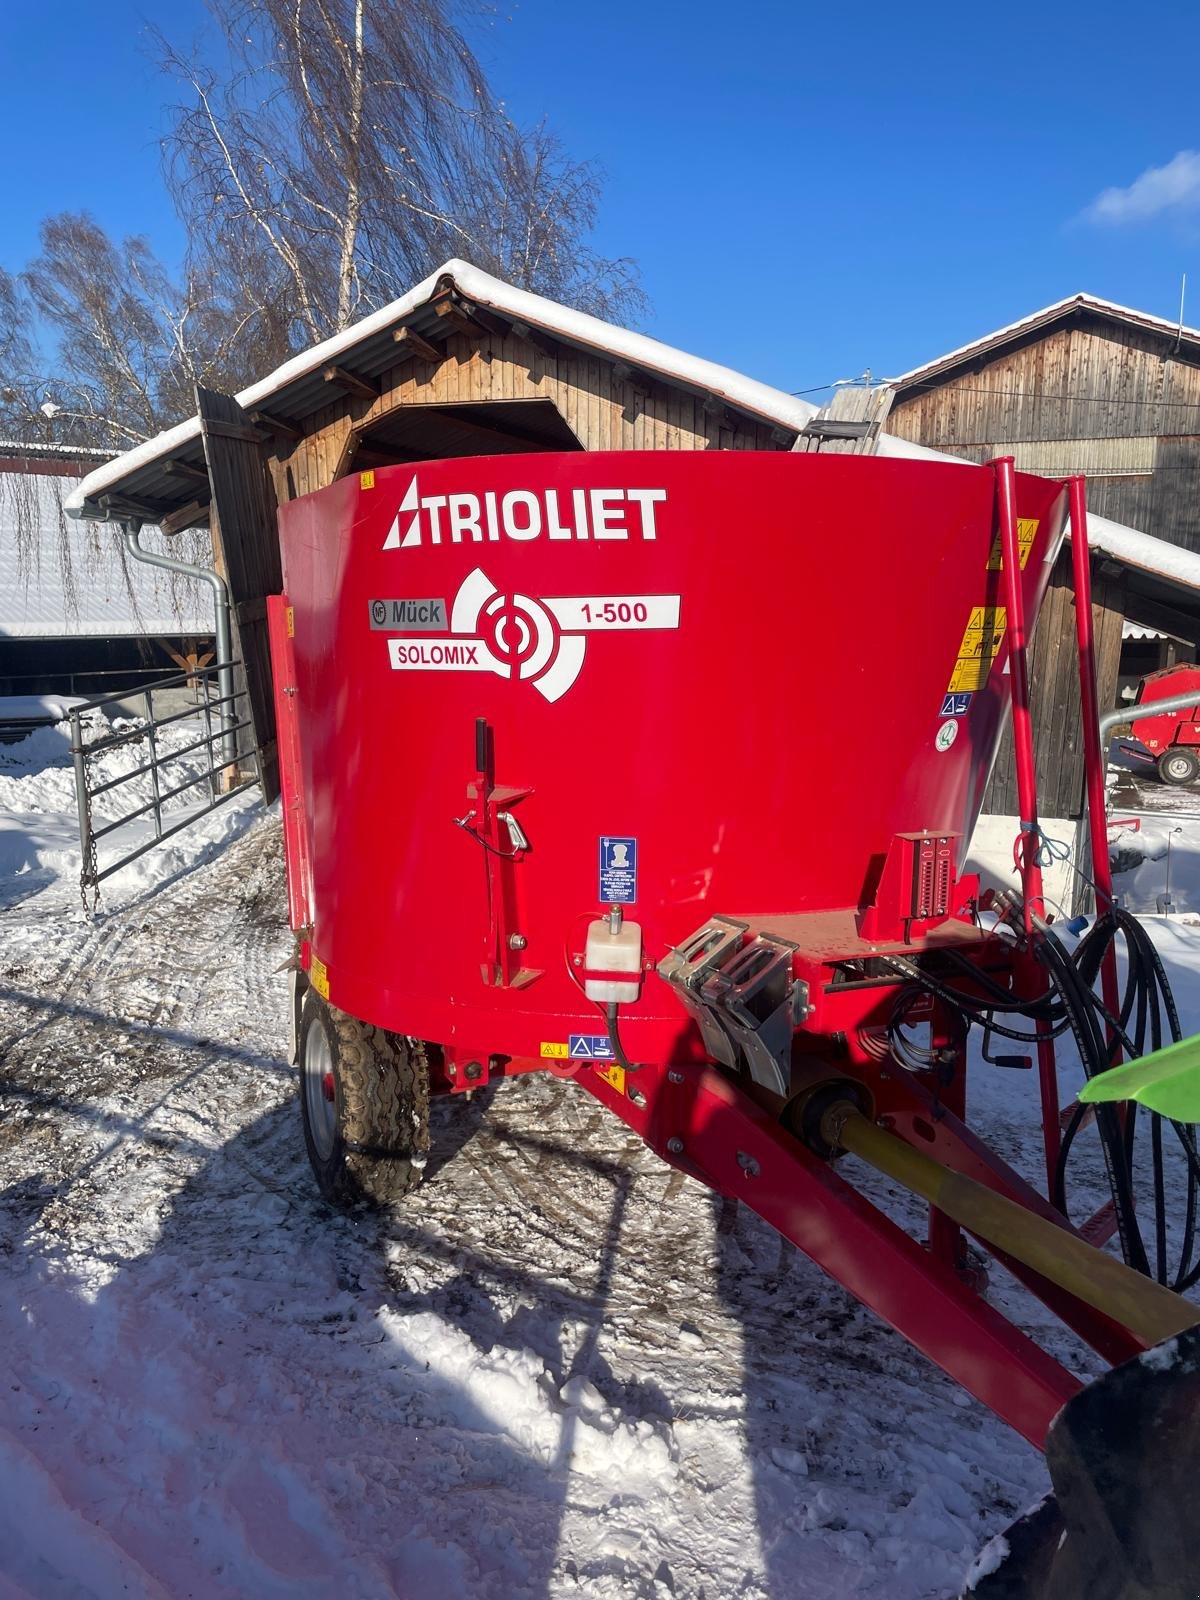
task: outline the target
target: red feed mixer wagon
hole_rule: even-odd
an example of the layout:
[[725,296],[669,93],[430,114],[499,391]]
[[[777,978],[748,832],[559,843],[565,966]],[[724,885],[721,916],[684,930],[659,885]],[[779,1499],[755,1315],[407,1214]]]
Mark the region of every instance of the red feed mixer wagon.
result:
[[[1179,1425],[1170,1463],[1197,1463],[1178,1373],[1193,1365],[1190,1258],[1174,1269],[1144,1243],[1133,1199],[1133,1119],[1105,1106],[1096,1121],[1114,1198],[1090,1223],[1067,1221],[1066,1158],[1084,1117],[1058,1108],[1054,1041],[1065,1036],[1097,1072],[1175,1011],[1146,934],[1112,903],[1102,848],[1094,862],[1100,915],[1079,944],[1060,943],[1043,905],[1025,646],[1068,520],[1084,528],[1084,487],[1015,473],[1010,460],[981,467],[848,456],[708,452],[535,455],[439,460],[366,472],[287,505],[279,514],[285,593],[270,602],[291,923],[297,934],[296,1014],[306,1146],[325,1196],[343,1202],[398,1200],[425,1165],[430,1094],[457,1094],[518,1073],[549,1070],[605,1103],[670,1164],[752,1208],[1028,1439],[1050,1450],[1066,1528],[1023,1530],[1016,1544],[1046,1537],[1055,1595],[1089,1585],[1094,1600],[1129,1563],[1179,1562],[1121,1510],[1097,1533],[1097,1416],[1110,1449],[1134,1414],[1158,1406]],[[1005,1164],[967,1126],[967,1035],[976,1027],[997,1070],[1037,1063],[1043,1105],[1046,1193]],[[1022,808],[1019,854],[1023,887],[986,906],[963,858],[1006,720],[1012,722]],[[963,1247],[972,1235],[1117,1371],[1087,1387],[990,1304]],[[929,1202],[927,1238],[912,1238],[854,1185],[864,1162]],[[1106,839],[1089,614],[1077,608],[1094,839]],[[1161,1447],[1133,1479],[1138,1495],[1166,1493]],[[1073,541],[1077,593],[1088,597],[1086,543]],[[1182,1132],[1190,1183],[1200,1168],[1189,1129]],[[1117,1233],[1126,1262],[1096,1245]]]

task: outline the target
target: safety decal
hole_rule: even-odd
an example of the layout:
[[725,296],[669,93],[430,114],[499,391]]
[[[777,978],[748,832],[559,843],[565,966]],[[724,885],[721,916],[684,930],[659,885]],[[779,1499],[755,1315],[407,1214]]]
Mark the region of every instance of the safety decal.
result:
[[1007,624],[1005,607],[975,606],[971,611],[957,653],[957,659],[947,689],[947,693],[979,691],[985,686],[994,660],[999,652],[1005,636]]
[[939,716],[943,718],[948,717],[959,717],[964,715],[968,712],[972,699],[972,694],[968,692],[951,692],[943,696]]
[[[1020,569],[1025,570],[1040,524],[1037,518],[1017,518],[1017,525]],[[990,552],[986,571],[1001,571],[1003,566],[1001,535],[997,532]]]
[[289,605],[286,609],[286,633],[288,638],[293,638],[295,634],[295,616],[294,607]]
[[568,1037],[568,1052],[570,1058],[613,1061],[614,1053],[611,1044],[606,1034],[594,1035],[573,1034]]
[[619,1093],[625,1093],[626,1074],[625,1069],[618,1065],[614,1064],[606,1067],[598,1067],[594,1069],[597,1075]]
[[368,490],[375,488],[375,474],[374,470],[368,470],[360,473],[359,478],[360,490]]
[[638,894],[638,858],[637,839],[629,836],[601,836],[599,843],[599,875],[598,898],[603,904],[634,904]]
[[568,1058],[570,1053],[568,1043],[559,1041],[541,1041],[540,1046],[540,1058]]
[[323,999],[328,1000],[330,991],[326,964],[314,953],[311,957],[310,968],[310,979],[312,986]]
[[[504,678],[528,681],[551,703],[561,698],[577,680],[585,657],[588,633],[679,629],[680,595],[592,595],[538,598],[500,591],[479,567],[468,574],[451,603],[448,637],[390,637],[387,642],[392,670],[459,671],[489,672]],[[372,602],[371,625],[389,627],[391,602]],[[376,606],[383,604],[386,620],[376,624]]]
[[959,730],[959,723],[957,719],[951,718],[941,722],[935,737],[935,748],[940,754],[948,751],[956,741]]

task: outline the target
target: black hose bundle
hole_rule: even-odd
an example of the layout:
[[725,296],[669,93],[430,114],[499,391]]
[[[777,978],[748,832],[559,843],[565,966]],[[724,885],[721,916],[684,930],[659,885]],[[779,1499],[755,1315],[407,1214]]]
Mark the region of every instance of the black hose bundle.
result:
[[[902,957],[883,957],[888,964],[959,1015],[968,1028],[973,1023],[1004,1038],[1030,1044],[1072,1033],[1088,1078],[1110,1066],[1120,1050],[1132,1058],[1160,1048],[1164,1043],[1182,1038],[1178,1014],[1162,962],[1148,934],[1135,917],[1117,907],[1098,919],[1072,953],[1046,923],[1035,924],[1032,949],[1048,975],[1045,993],[1030,999],[1019,999],[956,951],[944,953],[970,980],[974,993],[966,993]],[[1122,1109],[1104,1104],[1094,1108],[1125,1263],[1181,1293],[1200,1281],[1200,1261],[1195,1260],[1200,1179],[1200,1159],[1193,1127],[1168,1122],[1183,1155],[1187,1173],[1184,1228],[1177,1265],[1171,1270],[1168,1260],[1163,1118],[1130,1102]],[[1135,1206],[1132,1175],[1136,1132],[1142,1117],[1149,1117],[1153,1182],[1154,1262],[1152,1271]],[[1128,972],[1118,1014],[1112,1015],[1095,987],[1104,959],[1118,937],[1124,941]],[[1086,1112],[1080,1105],[1063,1134],[1051,1199],[1065,1216],[1068,1212],[1066,1173],[1068,1159]],[[900,993],[888,1037],[899,1059],[914,1068],[931,1064],[900,1031],[914,991],[910,987]],[[1032,1022],[1032,1029],[1013,1026],[999,1016]]]

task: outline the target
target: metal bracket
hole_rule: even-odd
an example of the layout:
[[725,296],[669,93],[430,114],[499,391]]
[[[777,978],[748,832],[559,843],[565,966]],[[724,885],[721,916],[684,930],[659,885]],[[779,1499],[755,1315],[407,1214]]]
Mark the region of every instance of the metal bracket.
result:
[[782,1096],[788,1094],[792,1039],[797,1020],[797,994],[807,1012],[807,986],[794,983],[792,972],[793,943],[760,935],[746,939],[749,925],[727,918],[715,916],[667,955],[658,967],[659,975],[670,983],[699,1027],[709,1057],[736,1071],[746,1071],[754,1082]]

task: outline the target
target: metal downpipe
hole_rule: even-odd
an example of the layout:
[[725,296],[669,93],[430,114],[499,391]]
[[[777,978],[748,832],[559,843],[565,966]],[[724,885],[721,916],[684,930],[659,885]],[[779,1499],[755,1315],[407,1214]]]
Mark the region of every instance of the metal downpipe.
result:
[[147,550],[140,542],[140,525],[126,522],[123,526],[124,541],[127,550],[134,560],[206,582],[213,591],[214,599],[218,689],[220,700],[221,749],[223,770],[231,775],[237,759],[236,718],[234,700],[229,590],[224,579],[214,570],[185,562],[176,558]]

